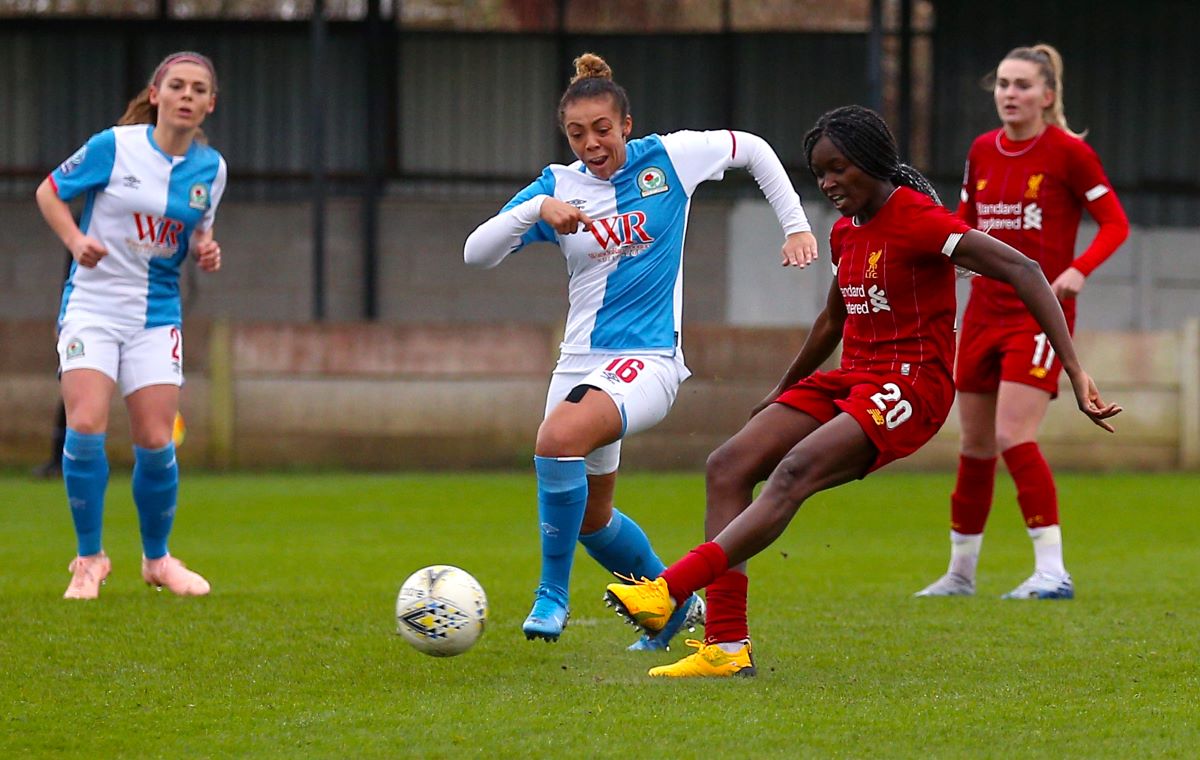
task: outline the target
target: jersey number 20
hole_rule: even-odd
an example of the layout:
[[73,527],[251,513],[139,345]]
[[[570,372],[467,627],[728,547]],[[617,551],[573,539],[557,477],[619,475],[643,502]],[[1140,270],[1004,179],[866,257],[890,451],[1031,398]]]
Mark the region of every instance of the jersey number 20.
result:
[[[872,395],[871,400],[884,414],[884,418],[888,429],[894,429],[911,417],[912,409],[910,402],[901,398],[901,389],[894,383],[886,383],[882,386],[883,391]],[[888,409],[889,402],[896,402]]]

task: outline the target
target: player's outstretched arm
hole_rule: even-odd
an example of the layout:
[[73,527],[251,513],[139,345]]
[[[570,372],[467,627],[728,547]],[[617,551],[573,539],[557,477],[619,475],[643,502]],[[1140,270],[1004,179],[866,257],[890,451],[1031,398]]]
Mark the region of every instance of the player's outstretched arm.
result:
[[735,141],[736,153],[729,166],[744,167],[756,181],[765,198],[772,207],[786,236],[781,253],[783,266],[806,267],[818,257],[817,244],[799,197],[775,151],[765,139],[751,133],[734,131],[732,135]]
[[1079,409],[1101,428],[1113,433],[1113,428],[1106,420],[1123,411],[1120,406],[1103,402],[1093,381],[1079,363],[1062,308],[1038,264],[1015,249],[974,229],[964,234],[953,251],[953,261],[957,265],[1010,284],[1024,303],[1047,336],[1072,384]]

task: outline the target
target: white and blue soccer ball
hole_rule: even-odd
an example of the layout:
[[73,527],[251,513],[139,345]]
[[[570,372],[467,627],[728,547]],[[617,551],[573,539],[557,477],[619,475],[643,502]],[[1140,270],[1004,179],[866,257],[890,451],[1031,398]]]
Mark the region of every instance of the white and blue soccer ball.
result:
[[434,565],[417,570],[403,583],[397,599],[396,614],[398,634],[420,652],[437,657],[451,657],[467,651],[482,636],[488,613],[487,595],[474,577],[462,569],[447,565]]

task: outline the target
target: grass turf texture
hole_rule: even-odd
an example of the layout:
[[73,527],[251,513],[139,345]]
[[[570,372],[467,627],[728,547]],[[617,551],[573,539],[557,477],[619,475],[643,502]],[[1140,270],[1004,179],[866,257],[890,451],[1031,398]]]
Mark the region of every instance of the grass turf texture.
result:
[[[573,585],[573,620],[558,645],[524,641],[519,630],[536,581],[538,535],[533,525],[534,480],[528,475],[185,475],[173,551],[213,581],[212,597],[179,600],[140,581],[136,521],[127,478],[114,478],[109,493],[104,541],[115,568],[97,603],[63,601],[73,541],[60,484],[0,475],[0,664],[0,757],[33,756],[528,757],[1189,757],[1200,744],[1196,579],[1200,576],[1199,477],[1165,475],[1060,476],[1067,556],[1079,597],[1072,602],[1016,602],[997,599],[1031,572],[1032,554],[1007,479],[1000,478],[975,599],[914,599],[910,595],[944,571],[948,549],[946,520],[950,475],[881,474],[812,499],[778,543],[751,564],[751,618],[760,676],[752,680],[692,681],[648,680],[645,670],[690,651],[679,642],[670,653],[625,653],[634,636],[601,602],[605,574],[580,550]],[[399,585],[415,568],[434,563],[458,564],[477,576],[489,594],[492,615],[482,640],[464,656],[436,660],[413,651],[394,632],[393,605]],[[641,522],[668,563],[700,539],[703,483],[697,475],[623,475],[617,503]]]

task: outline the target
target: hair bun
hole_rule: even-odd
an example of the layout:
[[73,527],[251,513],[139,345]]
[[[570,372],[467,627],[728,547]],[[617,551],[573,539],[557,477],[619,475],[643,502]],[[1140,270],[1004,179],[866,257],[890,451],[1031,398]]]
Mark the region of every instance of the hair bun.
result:
[[570,83],[574,83],[584,79],[597,78],[613,80],[612,68],[598,55],[589,52],[582,54],[573,61],[576,72]]

